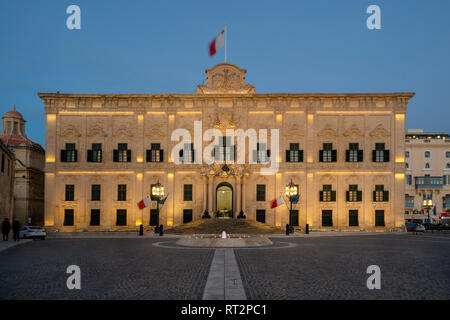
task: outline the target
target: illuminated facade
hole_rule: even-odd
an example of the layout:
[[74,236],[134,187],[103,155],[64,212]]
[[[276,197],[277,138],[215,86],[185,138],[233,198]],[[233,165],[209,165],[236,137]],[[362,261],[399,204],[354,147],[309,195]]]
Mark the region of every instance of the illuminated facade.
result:
[[409,221],[428,222],[428,212],[427,208],[423,206],[423,199],[432,199],[433,206],[430,210],[430,219],[432,223],[439,223],[444,213],[450,213],[450,136],[446,133],[435,133],[425,132],[419,129],[411,129],[406,132],[405,167],[406,165],[405,188],[405,219]]
[[[138,224],[154,225],[158,222],[167,226],[177,225],[201,218],[206,210],[212,216],[236,217],[243,214],[249,219],[281,227],[288,223],[304,226],[308,223],[313,230],[390,230],[404,223],[405,195],[405,119],[407,104],[414,93],[359,94],[256,94],[254,86],[245,82],[245,71],[232,64],[222,63],[207,71],[207,82],[197,87],[196,94],[73,94],[39,93],[46,110],[46,179],[45,196],[46,226],[65,231],[135,229]],[[171,154],[178,141],[171,141],[172,132],[181,128],[195,136],[194,121],[200,121],[203,131],[214,128],[226,135],[226,129],[278,129],[278,133],[269,130],[268,142],[235,149],[235,138],[223,138],[214,149],[214,157],[232,159],[243,152],[246,164],[220,164],[188,163],[199,159],[198,144],[188,144],[174,156],[185,160],[177,165]],[[280,195],[291,180],[298,186],[300,197],[291,214],[285,205],[270,210],[270,201]],[[168,196],[157,217],[155,201],[141,211],[136,204],[151,192],[151,187],[159,181]],[[272,174],[261,174],[260,168],[267,166],[266,160],[277,163],[278,169]],[[272,142],[276,133],[278,145]],[[204,149],[212,142],[203,142]]]

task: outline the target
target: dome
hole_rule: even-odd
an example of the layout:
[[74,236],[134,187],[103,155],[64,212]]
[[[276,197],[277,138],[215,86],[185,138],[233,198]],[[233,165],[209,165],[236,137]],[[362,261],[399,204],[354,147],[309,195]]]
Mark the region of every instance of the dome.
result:
[[15,105],[13,105],[13,110],[11,110],[5,113],[6,114],[2,117],[4,118],[6,117],[11,118],[15,118],[19,119],[23,121],[25,121],[21,113],[17,112],[15,108]]

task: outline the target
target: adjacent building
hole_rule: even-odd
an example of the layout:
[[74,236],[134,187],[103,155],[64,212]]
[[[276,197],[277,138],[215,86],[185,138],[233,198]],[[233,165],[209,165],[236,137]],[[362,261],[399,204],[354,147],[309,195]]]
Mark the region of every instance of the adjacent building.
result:
[[14,167],[15,157],[13,152],[0,140],[0,158],[1,156],[0,171],[0,223],[6,218],[8,218],[10,222],[13,220],[14,200]]
[[44,179],[45,151],[40,145],[27,138],[25,128],[25,121],[21,113],[17,112],[14,105],[13,109],[5,113],[3,117],[3,127],[0,136],[0,140],[14,152],[15,158],[14,164],[15,168],[14,199],[14,219],[18,220],[22,225],[30,223],[34,225],[44,225]]
[[[45,223],[47,227],[62,231],[105,230],[130,230],[141,224],[148,226],[160,223],[170,227],[202,218],[206,210],[213,218],[217,216],[234,218],[241,216],[274,226],[289,224],[304,226],[308,223],[313,230],[383,231],[398,228],[404,223],[405,199],[405,118],[408,102],[414,93],[360,93],[356,94],[276,93],[255,93],[255,87],[245,82],[246,71],[230,63],[222,63],[206,71],[207,79],[194,94],[80,94],[39,93],[45,105],[46,120]],[[286,204],[272,210],[270,201],[280,196],[291,181],[298,188],[300,196],[291,213]],[[160,182],[168,198],[158,212],[156,200],[142,210],[136,204],[152,193],[152,187]],[[206,142],[211,132],[212,128],[224,136]],[[204,158],[209,151],[216,163],[205,163]],[[260,134],[258,142],[251,143],[252,130]],[[193,138],[180,143],[180,135],[187,133]],[[237,141],[243,134],[246,144]],[[273,167],[265,172],[261,168]],[[264,139],[264,129],[269,131]]]
[[405,199],[405,219],[409,221],[428,222],[428,208],[424,207],[424,199],[432,199],[433,206],[430,210],[429,218],[432,223],[439,223],[442,217],[446,218],[450,212],[450,136],[444,132],[437,133],[425,132],[420,129],[408,129],[406,136],[406,141],[405,160],[406,172],[405,181],[406,185],[405,190],[406,194]]

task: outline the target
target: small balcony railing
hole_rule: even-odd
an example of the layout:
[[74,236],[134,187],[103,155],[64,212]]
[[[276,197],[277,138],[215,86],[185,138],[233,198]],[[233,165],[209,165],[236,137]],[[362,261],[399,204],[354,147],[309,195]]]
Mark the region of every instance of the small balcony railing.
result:
[[415,177],[415,183],[416,189],[442,189],[443,185],[443,177],[436,177],[427,176],[423,177]]

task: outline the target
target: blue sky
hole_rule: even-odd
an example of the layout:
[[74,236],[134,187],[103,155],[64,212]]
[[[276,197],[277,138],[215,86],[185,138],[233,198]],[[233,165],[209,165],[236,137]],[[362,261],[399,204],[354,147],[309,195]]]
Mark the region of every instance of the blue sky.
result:
[[[342,1],[309,0],[305,1],[188,0],[180,1],[130,0],[14,1],[0,0],[0,110],[3,115],[14,103],[27,120],[27,133],[30,138],[45,145],[45,122],[43,102],[37,97],[37,92],[90,93],[194,93],[197,85],[205,80],[205,69],[224,61],[223,49],[213,58],[208,57],[207,44],[228,23],[228,61],[248,70],[247,81],[255,86],[258,93],[271,92],[384,92],[415,91],[417,96],[410,102],[407,117],[407,128],[423,128],[429,131],[450,131],[450,18],[450,0],[416,1],[397,0],[381,1],[346,0]],[[373,3],[381,7],[382,30],[368,30],[366,26],[366,8]],[[70,30],[66,29],[66,8],[72,4],[80,5],[82,30]]]

